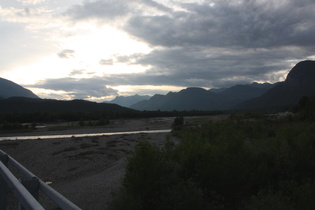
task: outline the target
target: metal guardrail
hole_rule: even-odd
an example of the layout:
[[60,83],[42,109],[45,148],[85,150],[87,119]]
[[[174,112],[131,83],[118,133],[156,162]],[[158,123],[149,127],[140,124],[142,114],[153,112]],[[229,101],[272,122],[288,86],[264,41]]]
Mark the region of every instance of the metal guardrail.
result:
[[[28,170],[22,165],[10,156],[1,150],[0,151],[0,210],[4,210],[7,209],[7,205],[8,191],[10,189],[18,200],[19,204],[19,209],[34,210],[43,210],[44,208],[39,202],[39,192],[42,192],[49,198],[58,206],[62,209],[67,210],[80,210],[80,208],[74,204],[62,195],[48,185]],[[22,173],[24,180],[18,180],[12,173],[8,168],[8,164],[12,165],[15,168]]]

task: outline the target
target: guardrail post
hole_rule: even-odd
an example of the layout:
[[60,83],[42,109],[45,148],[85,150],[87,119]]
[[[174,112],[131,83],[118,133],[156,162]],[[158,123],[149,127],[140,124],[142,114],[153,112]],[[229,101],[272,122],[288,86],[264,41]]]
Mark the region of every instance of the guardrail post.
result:
[[5,181],[1,175],[0,177],[0,210],[5,210],[7,206],[7,199],[8,187]]
[[[7,199],[8,187],[6,182],[2,176],[0,176],[0,210],[5,210],[7,206]],[[6,154],[0,154],[0,160],[6,167],[8,163],[8,155]]]
[[0,210],[7,209],[7,205],[8,191],[8,186],[6,182],[3,178],[4,177],[0,176],[0,209],[2,209]]
[[7,154],[1,154],[0,152],[0,161],[3,162],[3,163],[6,167],[8,164],[8,160],[9,158]]
[[34,177],[34,178],[30,180],[25,180],[20,182],[24,185],[24,186],[36,200],[39,200],[39,183],[38,178]]
[[[39,183],[38,178],[34,177],[32,179],[26,180],[21,181],[21,182],[23,185],[36,200],[39,201]],[[20,210],[24,210],[24,209],[21,204],[19,204],[19,208]]]

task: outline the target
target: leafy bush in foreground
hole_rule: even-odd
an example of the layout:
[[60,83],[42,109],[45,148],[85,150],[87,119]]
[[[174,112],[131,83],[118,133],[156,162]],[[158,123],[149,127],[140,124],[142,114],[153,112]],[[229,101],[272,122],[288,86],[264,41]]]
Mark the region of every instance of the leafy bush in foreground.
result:
[[176,132],[183,140],[176,146],[169,138],[163,147],[154,146],[147,141],[141,142],[129,157],[125,176],[123,182],[122,189],[113,202],[112,209],[241,209],[312,209],[315,205],[315,123],[279,120],[233,120],[214,123],[210,122],[201,128],[182,129]]

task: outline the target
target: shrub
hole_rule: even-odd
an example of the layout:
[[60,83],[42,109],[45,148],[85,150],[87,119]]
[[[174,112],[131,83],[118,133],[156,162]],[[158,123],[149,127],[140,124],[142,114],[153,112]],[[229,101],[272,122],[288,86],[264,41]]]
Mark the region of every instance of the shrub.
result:
[[[128,163],[122,189],[116,198],[116,209],[249,209],[312,209],[315,204],[315,136],[314,132],[315,124],[298,120],[274,119],[270,120],[261,118],[248,120],[248,119],[217,122],[209,122],[200,128],[180,129],[176,134],[183,140],[176,146],[169,138],[163,147],[153,145],[146,141],[142,141],[128,159]],[[128,206],[126,202],[132,202]]]
[[179,116],[175,118],[172,125],[173,130],[180,130],[181,128],[184,124],[184,118],[183,116]]

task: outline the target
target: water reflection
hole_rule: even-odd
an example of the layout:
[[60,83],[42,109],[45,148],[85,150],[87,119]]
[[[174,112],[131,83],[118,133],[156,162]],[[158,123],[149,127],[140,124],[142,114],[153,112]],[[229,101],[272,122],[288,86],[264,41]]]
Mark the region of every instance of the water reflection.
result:
[[132,134],[151,133],[167,133],[171,132],[171,129],[166,129],[162,130],[153,130],[133,131],[117,132],[97,133],[78,134],[74,134],[56,135],[48,135],[28,136],[18,136],[4,137],[0,137],[0,141],[7,140],[22,140],[41,139],[48,139],[63,138],[80,137],[84,137],[103,136],[115,135]]

